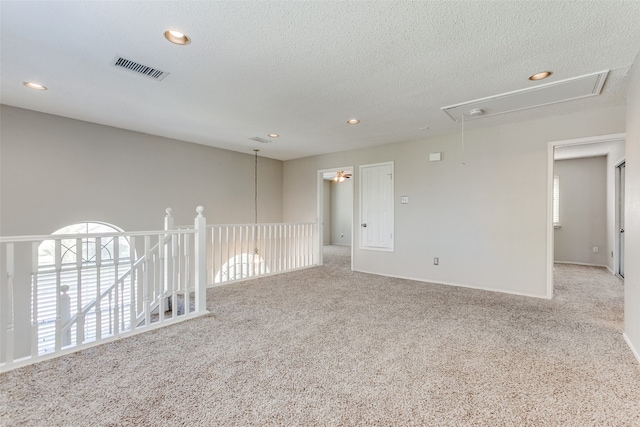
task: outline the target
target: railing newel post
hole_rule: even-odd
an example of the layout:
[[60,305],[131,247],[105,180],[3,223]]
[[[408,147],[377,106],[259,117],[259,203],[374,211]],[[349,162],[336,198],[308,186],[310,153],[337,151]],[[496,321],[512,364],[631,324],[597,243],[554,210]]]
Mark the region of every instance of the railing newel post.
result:
[[[207,236],[207,232],[206,217],[203,216],[204,209],[203,205],[196,208],[197,215],[194,221],[194,225],[196,232],[194,239],[195,277],[195,310],[197,314],[206,311],[207,270],[207,254],[206,250]],[[185,312],[189,309],[185,306]]]
[[[67,285],[63,285],[59,287],[61,292],[59,296],[60,300],[61,325],[66,325],[71,318],[71,300],[68,294],[70,287]],[[64,347],[71,345],[71,328],[66,329],[61,331],[61,337],[62,343],[60,344]]]

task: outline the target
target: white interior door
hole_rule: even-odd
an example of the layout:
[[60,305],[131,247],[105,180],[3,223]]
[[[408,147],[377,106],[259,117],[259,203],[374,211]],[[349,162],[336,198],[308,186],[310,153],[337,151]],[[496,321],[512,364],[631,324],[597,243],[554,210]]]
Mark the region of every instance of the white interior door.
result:
[[625,210],[625,163],[622,163],[619,167],[618,179],[619,177],[618,186],[618,212],[619,230],[618,235],[619,239],[618,256],[618,274],[622,277],[624,277],[624,244]]
[[394,207],[393,203],[394,195],[394,177],[393,162],[360,166],[360,249],[393,251],[393,245]]

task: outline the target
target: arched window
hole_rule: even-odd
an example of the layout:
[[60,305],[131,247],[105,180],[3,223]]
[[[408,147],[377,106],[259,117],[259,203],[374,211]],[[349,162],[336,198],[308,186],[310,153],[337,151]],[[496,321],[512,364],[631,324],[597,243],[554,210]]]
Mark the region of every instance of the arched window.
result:
[[230,258],[220,269],[216,275],[214,280],[214,284],[219,284],[227,282],[262,275],[269,273],[269,269],[264,260],[260,255],[256,254],[242,253]]
[[[109,224],[97,222],[83,222],[64,227],[56,231],[52,235],[78,235],[77,238],[62,239],[59,254],[61,262],[59,275],[61,294],[61,314],[63,322],[70,325],[62,331],[62,346],[75,344],[78,336],[82,336],[82,342],[92,341],[96,338],[97,312],[101,312],[101,316],[113,315],[111,306],[106,302],[99,307],[100,311],[90,304],[96,301],[98,293],[102,294],[117,284],[118,277],[131,267],[131,249],[128,239],[124,237],[81,238],[83,234],[97,234],[123,232],[117,227]],[[37,306],[35,311],[32,303],[32,314],[37,313],[38,337],[38,353],[42,354],[55,350],[56,306],[56,294],[58,275],[56,268],[56,245],[54,240],[45,240],[38,247],[38,274],[33,283],[35,290]],[[120,310],[129,310],[130,288],[122,285],[118,293]],[[103,321],[101,331],[103,336],[110,335],[111,322]],[[124,320],[123,327],[128,325],[128,321]],[[123,319],[130,318],[124,314]],[[78,334],[79,326],[82,333]],[[76,321],[79,316],[81,321]]]

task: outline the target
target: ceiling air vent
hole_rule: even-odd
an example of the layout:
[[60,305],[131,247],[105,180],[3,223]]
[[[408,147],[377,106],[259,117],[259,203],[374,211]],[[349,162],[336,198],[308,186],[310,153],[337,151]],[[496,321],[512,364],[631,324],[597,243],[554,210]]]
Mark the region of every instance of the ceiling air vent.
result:
[[465,121],[507,113],[582,98],[599,95],[607,77],[608,70],[590,74],[510,92],[462,103],[441,108],[451,119],[457,122],[462,120],[463,114]]
[[112,63],[113,66],[124,69],[130,71],[139,75],[145,76],[154,80],[162,80],[170,73],[168,72],[162,71],[118,56]]
[[269,143],[272,141],[259,137],[253,137],[248,139],[255,141],[262,143]]

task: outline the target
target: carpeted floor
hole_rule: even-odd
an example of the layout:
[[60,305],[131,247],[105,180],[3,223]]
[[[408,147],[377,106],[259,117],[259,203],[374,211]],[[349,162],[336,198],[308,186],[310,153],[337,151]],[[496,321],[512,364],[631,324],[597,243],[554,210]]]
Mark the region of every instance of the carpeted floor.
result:
[[603,269],[557,264],[554,300],[546,300],[374,276],[349,271],[348,248],[327,247],[324,266],[212,289],[207,294],[211,315],[6,373],[0,376],[0,424],[4,426],[160,426],[313,425],[442,426],[640,426],[640,367],[622,338],[623,306],[623,283]]

